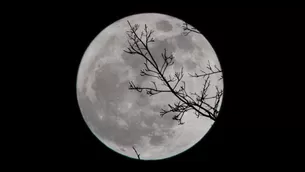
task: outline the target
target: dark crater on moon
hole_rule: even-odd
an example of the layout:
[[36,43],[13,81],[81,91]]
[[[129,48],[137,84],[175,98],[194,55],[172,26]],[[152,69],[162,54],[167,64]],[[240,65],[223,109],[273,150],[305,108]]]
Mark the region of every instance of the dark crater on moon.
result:
[[187,52],[193,52],[196,46],[197,45],[193,43],[191,39],[191,37],[185,36],[182,34],[180,34],[174,37],[174,39],[176,39],[177,44],[178,48],[183,50]]
[[173,28],[173,26],[169,23],[171,22],[164,20],[162,20],[156,23],[156,27],[157,29],[162,31],[167,32],[171,31]]
[[151,136],[150,144],[155,146],[160,144],[164,141],[164,137],[163,136],[153,135],[155,136]]
[[197,65],[193,60],[189,59],[187,59],[184,64],[184,65],[186,68],[187,69],[191,71],[195,69]]

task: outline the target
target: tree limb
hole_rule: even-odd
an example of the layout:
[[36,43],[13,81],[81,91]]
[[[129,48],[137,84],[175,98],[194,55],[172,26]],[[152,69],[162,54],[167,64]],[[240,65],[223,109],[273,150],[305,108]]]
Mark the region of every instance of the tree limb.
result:
[[184,36],[186,36],[190,33],[192,32],[200,34],[200,32],[196,29],[194,27],[190,27],[186,22],[184,22],[182,27],[184,32],[183,31]]
[[[214,64],[214,68],[217,70],[212,69],[211,64],[210,66],[210,61],[208,61],[207,70],[208,68],[209,72],[204,72],[206,71],[201,70],[202,74],[198,74],[195,72],[194,74],[190,74],[190,73],[188,74],[192,77],[204,77],[202,78],[206,77],[209,77],[211,75],[218,74],[222,74],[222,71],[215,65]],[[223,79],[222,75],[221,75],[219,79],[219,80]]]
[[139,160],[140,160],[140,155],[134,147],[133,145],[132,147],[136,154]]

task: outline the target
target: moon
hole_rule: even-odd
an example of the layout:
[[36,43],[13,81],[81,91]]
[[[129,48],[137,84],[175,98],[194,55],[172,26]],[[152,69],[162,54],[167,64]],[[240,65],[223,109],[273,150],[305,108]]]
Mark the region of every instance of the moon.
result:
[[[186,112],[182,120],[184,124],[179,126],[177,122],[172,119],[175,113],[170,113],[161,117],[160,112],[162,108],[167,109],[169,104],[173,103],[178,100],[172,93],[161,93],[156,95],[150,96],[143,92],[139,92],[129,89],[129,81],[132,81],[138,85],[145,86],[149,86],[154,78],[147,76],[141,76],[140,73],[144,66],[144,61],[142,57],[123,52],[129,46],[126,31],[130,30],[127,20],[133,25],[139,24],[139,30],[143,30],[145,23],[149,29],[155,30],[152,35],[155,41],[148,46],[157,63],[162,61],[161,54],[165,48],[175,56],[174,65],[169,68],[168,72],[180,71],[183,66],[185,75],[183,79],[187,85],[187,91],[200,93],[204,82],[201,78],[188,77],[188,73],[194,73],[206,68],[208,62],[221,68],[217,55],[208,40],[201,33],[190,33],[184,36],[182,26],[184,21],[169,15],[154,13],[142,13],[129,16],[116,21],[102,30],[94,39],[85,51],[79,66],[76,85],[77,89],[77,98],[79,107],[84,120],[96,138],[114,152],[134,159],[138,158],[133,148],[134,147],[140,155],[141,160],[159,160],[169,158],[184,152],[199,142],[206,134],[214,123],[211,119],[204,117],[197,118],[193,111]],[[214,85],[223,88],[223,81],[219,80],[219,76],[211,76],[211,89],[207,92],[211,95],[215,93]]]

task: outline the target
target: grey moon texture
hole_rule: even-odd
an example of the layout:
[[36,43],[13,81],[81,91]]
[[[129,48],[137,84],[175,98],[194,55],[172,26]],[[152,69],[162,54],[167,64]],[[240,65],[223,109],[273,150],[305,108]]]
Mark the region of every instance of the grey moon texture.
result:
[[[169,113],[162,117],[160,115],[161,108],[167,108],[169,103],[173,103],[177,100],[174,95],[167,93],[161,93],[153,96],[149,96],[144,92],[139,93],[133,90],[129,90],[129,81],[132,81],[138,85],[144,86],[149,85],[153,78],[148,76],[140,76],[140,70],[143,69],[145,61],[139,56],[132,55],[123,51],[128,47],[128,38],[125,32],[130,29],[127,20],[133,25],[138,23],[140,26],[139,30],[143,30],[145,24],[154,31],[152,36],[156,41],[148,45],[156,60],[161,60],[161,54],[165,47],[168,52],[173,54],[175,58],[174,65],[168,69],[171,72],[179,71],[183,65],[185,76],[183,79],[187,84],[187,91],[200,93],[204,81],[198,78],[189,77],[186,73],[193,73],[204,69],[208,62],[221,68],[217,55],[208,40],[201,34],[195,33],[191,33],[185,36],[182,27],[184,21],[174,17],[162,14],[152,13],[143,13],[125,17],[116,21],[101,31],[90,44],[84,54],[80,63],[77,78],[77,98],[81,113],[85,122],[93,133],[102,143],[115,152],[128,157],[137,159],[137,156],[132,147],[136,148],[142,160],[158,160],[168,158],[182,153],[190,148],[200,141],[210,129],[214,122],[213,120],[203,117],[197,118],[192,111],[188,111],[183,118],[184,125],[178,125],[177,121],[171,119],[176,113]],[[223,89],[223,81],[219,79],[219,75],[211,76],[211,88],[207,94],[211,94],[215,93],[215,85]]]

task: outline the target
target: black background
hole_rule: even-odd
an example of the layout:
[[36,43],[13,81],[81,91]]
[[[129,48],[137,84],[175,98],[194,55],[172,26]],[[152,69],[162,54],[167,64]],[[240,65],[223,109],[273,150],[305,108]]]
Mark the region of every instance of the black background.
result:
[[[77,8],[52,9],[42,27],[48,28],[49,42],[52,46],[44,48],[51,54],[52,70],[45,69],[44,73],[50,76],[45,86],[51,86],[48,106],[53,107],[46,112],[52,121],[52,128],[48,128],[53,136],[42,142],[52,145],[40,148],[41,152],[48,149],[50,153],[55,154],[55,160],[97,161],[105,164],[109,161],[138,161],[123,156],[112,151],[102,144],[91,132],[82,118],[76,99],[76,84],[77,72],[82,56],[92,40],[106,27],[117,20],[132,14],[147,12],[156,12],[171,15],[189,23],[199,30],[208,40],[216,52],[222,66],[224,77],[224,99],[219,117],[209,133],[197,144],[186,152],[164,161],[202,161],[206,163],[215,162],[232,162],[238,164],[242,162],[249,162],[257,165],[263,162],[298,162],[304,155],[303,127],[302,98],[300,94],[302,88],[303,77],[296,74],[302,74],[302,68],[298,67],[302,62],[304,55],[299,53],[303,46],[303,32],[302,23],[304,19],[302,9],[226,8],[183,8],[174,7],[161,9],[157,8],[147,8],[125,7],[114,10],[110,5],[102,8]],[[145,163],[159,163],[159,161],[150,161]]]

